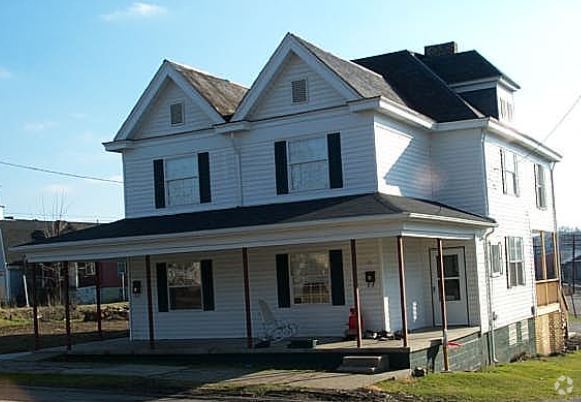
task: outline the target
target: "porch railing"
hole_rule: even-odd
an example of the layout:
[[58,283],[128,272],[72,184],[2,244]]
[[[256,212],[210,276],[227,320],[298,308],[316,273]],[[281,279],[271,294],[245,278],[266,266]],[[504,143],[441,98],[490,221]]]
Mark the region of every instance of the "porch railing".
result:
[[537,306],[544,306],[560,302],[560,285],[559,280],[557,277],[556,279],[542,280],[536,282],[536,296]]

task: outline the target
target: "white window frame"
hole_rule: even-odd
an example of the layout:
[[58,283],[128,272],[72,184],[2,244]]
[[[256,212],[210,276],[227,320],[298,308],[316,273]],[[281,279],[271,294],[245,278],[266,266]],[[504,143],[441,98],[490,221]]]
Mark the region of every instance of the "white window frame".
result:
[[[180,102],[174,102],[169,105],[169,116],[170,124],[172,127],[184,125],[185,123],[185,105],[183,101],[178,101]],[[175,123],[172,120],[172,108],[177,105],[179,105],[181,109],[181,118],[182,116],[181,122]]]
[[[291,301],[293,306],[307,306],[328,305],[332,305],[332,291],[331,270],[329,256],[328,252],[320,251],[312,251],[308,252],[302,252],[290,253],[289,256],[290,282],[291,297]],[[304,301],[300,303],[295,303],[295,283],[294,279],[295,275],[294,268],[295,270],[295,258],[300,255],[319,255],[325,257],[327,273],[326,278],[327,282],[328,296],[328,300],[324,301],[314,302],[306,302]]]
[[[195,205],[200,203],[199,184],[199,169],[197,155],[196,153],[192,154],[187,154],[164,159],[164,181],[165,195],[168,207],[180,207],[190,205]],[[170,182],[183,181],[186,180],[193,180],[192,193],[192,202],[184,203],[172,203],[170,188]],[[168,166],[171,162],[180,159],[191,159],[194,167],[193,176],[186,176],[178,178],[169,178],[168,175],[169,170]]]
[[[307,77],[302,77],[290,80],[290,96],[291,104],[296,105],[300,105],[305,104],[309,102],[309,82]],[[294,98],[294,91],[293,86],[294,82],[298,82],[299,81],[304,81],[305,83],[305,100],[301,101],[295,101]]]
[[[201,262],[197,260],[192,261],[175,261],[166,263],[167,283],[167,293],[168,311],[199,311],[203,310],[203,289],[201,277]],[[200,304],[192,307],[180,308],[172,308],[172,298],[171,289],[184,288],[192,287],[197,285],[195,283],[192,285],[170,285],[170,269],[181,268],[186,269],[190,265],[194,265],[197,269],[199,273],[199,282],[197,286],[199,286],[200,298]]]
[[[327,136],[325,134],[324,136],[306,137],[299,138],[287,141],[287,172],[288,176],[287,178],[289,185],[289,192],[293,193],[302,192],[314,191],[328,189],[330,185],[329,180],[329,168]],[[324,163],[325,166],[323,170],[323,175],[322,180],[317,187],[308,188],[300,187],[295,187],[293,177],[293,167],[315,163]],[[292,145],[304,141],[316,141],[316,140],[324,142],[323,155],[306,159],[297,160],[293,161],[292,149]]]
[[534,163],[535,187],[535,191],[536,205],[538,209],[547,209],[547,199],[546,182],[545,169],[543,165],[538,163]]
[[[512,288],[526,285],[526,274],[524,252],[523,238],[516,236],[506,236],[506,254],[507,284],[509,288]],[[513,249],[520,251],[520,259],[516,258],[514,260],[511,254]],[[516,241],[520,241],[520,248],[518,248],[513,244],[510,243]],[[512,264],[515,264],[514,273],[512,272],[511,267]]]
[[[518,158],[517,154],[511,151],[504,149],[500,149],[501,161],[501,169],[502,181],[503,193],[507,195],[512,195],[518,197],[520,196],[519,183],[519,179]],[[512,158],[513,162],[512,166],[513,170],[508,170],[506,161],[507,163],[508,158]],[[509,191],[508,180],[510,179],[512,182],[514,191]]]
[[[488,250],[489,272],[492,277],[498,277],[502,276],[504,272],[503,268],[502,247],[502,243],[500,242],[493,244],[491,241],[488,246]],[[493,248],[497,248],[499,254],[495,257],[493,252]]]

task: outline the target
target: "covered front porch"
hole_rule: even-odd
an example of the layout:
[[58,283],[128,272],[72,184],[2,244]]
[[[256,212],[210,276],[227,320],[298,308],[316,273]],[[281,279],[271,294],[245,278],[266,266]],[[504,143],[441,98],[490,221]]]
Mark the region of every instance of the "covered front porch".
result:
[[[145,344],[154,354],[164,350],[164,344],[184,342],[201,345],[198,350],[207,348],[209,339],[224,346],[235,345],[239,351],[241,338],[250,353],[277,353],[281,350],[292,352],[286,346],[290,340],[318,341],[312,352],[347,351],[400,352],[409,353],[440,343],[445,356],[453,338],[459,339],[480,329],[481,319],[480,301],[484,287],[479,278],[484,262],[478,256],[484,230],[493,225],[488,219],[420,202],[430,210],[422,213],[362,213],[360,205],[354,216],[337,218],[337,205],[324,207],[334,218],[310,219],[298,222],[234,228],[129,236],[120,229],[123,236],[115,235],[114,227],[94,234],[95,239],[63,239],[53,242],[24,246],[30,264],[51,261],[67,262],[126,258],[131,283],[130,344],[140,351]],[[352,214],[354,205],[340,205]],[[141,230],[147,229],[147,222],[142,222]],[[351,335],[352,340],[344,341],[345,335]]]

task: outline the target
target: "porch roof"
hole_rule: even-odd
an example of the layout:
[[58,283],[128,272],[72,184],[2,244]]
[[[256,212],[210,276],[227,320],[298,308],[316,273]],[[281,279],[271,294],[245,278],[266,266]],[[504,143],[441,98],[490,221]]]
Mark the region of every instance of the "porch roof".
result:
[[61,236],[38,240],[18,247],[25,248],[31,246],[108,239],[189,233],[226,229],[286,224],[292,224],[349,218],[394,215],[393,216],[448,219],[470,224],[491,225],[495,223],[493,219],[453,208],[436,202],[405,197],[378,193],[354,195],[303,201],[253,206],[160,216],[124,219],[108,224],[103,224],[87,229],[65,234]]

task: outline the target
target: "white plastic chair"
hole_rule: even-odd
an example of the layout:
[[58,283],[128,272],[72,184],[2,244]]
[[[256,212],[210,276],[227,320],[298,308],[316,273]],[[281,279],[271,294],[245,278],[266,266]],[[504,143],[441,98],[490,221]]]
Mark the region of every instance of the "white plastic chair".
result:
[[265,335],[265,339],[267,339],[274,343],[287,339],[293,336],[297,333],[298,328],[296,324],[281,320],[276,319],[267,303],[263,300],[259,298],[258,302],[263,322],[263,327]]

